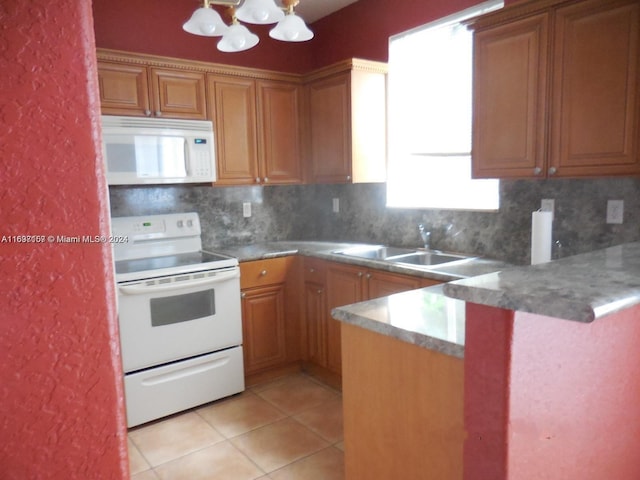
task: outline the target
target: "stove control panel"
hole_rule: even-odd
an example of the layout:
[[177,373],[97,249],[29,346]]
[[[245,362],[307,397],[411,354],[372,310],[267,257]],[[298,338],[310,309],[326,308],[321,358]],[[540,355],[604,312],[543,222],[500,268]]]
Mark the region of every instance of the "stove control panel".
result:
[[201,231],[198,213],[193,212],[185,213],[124,217],[113,217],[111,221],[113,234],[128,237],[128,242],[118,245],[114,245],[114,253],[116,260],[136,258],[143,258],[152,254],[156,256],[195,251],[199,251],[201,247]]

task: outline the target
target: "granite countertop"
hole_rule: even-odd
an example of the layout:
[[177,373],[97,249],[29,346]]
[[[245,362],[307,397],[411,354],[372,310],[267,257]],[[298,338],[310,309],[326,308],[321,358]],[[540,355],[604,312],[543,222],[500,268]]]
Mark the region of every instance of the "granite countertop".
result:
[[353,324],[427,348],[458,357],[464,356],[464,301],[581,322],[589,322],[640,303],[640,242],[626,244],[533,266],[516,266],[483,258],[455,265],[430,267],[427,271],[382,261],[347,257],[334,251],[363,244],[320,242],[271,242],[221,250],[243,261],[271,258],[284,255],[299,254],[440,280],[449,283],[340,307],[333,310],[332,314],[336,319]]
[[343,322],[351,324],[425,348],[462,359],[464,355],[465,323],[465,302],[446,297],[442,291],[442,284],[431,287],[396,294],[385,297],[336,308],[332,312],[333,317]]
[[[334,318],[352,324],[425,348],[460,358],[464,356],[465,302],[446,297],[443,293],[443,285],[436,286],[395,294],[390,296],[340,307],[331,311]],[[241,262],[298,254],[398,273],[423,277],[445,282],[495,271],[512,266],[501,261],[479,258],[446,266],[441,265],[424,268],[405,266],[384,261],[350,257],[335,252],[348,248],[366,244],[292,241],[294,242],[268,242],[230,248],[214,249],[217,252],[236,257]]]
[[533,266],[517,267],[449,283],[444,286],[444,292],[447,296],[470,302],[508,309],[581,322],[591,322],[612,313],[640,304],[640,241],[612,247]]
[[228,247],[204,249],[235,257],[241,262],[272,258],[297,254],[376,269],[395,273],[406,274],[438,281],[445,282],[484,274],[510,267],[511,265],[501,261],[478,257],[464,262],[447,265],[437,265],[426,268],[408,266],[381,260],[373,260],[346,256],[335,252],[348,248],[368,245],[359,243],[301,241],[280,241],[259,243],[235,247]]

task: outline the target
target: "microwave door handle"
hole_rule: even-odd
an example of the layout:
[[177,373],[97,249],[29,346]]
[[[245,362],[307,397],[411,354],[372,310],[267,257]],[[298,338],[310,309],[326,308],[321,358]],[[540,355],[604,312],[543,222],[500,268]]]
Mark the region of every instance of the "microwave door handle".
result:
[[190,165],[188,142],[187,138],[184,138],[183,148],[184,150],[184,164],[186,176],[189,177],[191,174],[189,167]]
[[174,282],[170,284],[152,285],[119,285],[118,288],[123,294],[133,295],[149,293],[173,291],[186,288],[203,286],[206,285],[220,283],[239,276],[239,269],[235,269],[232,271],[222,273],[210,278],[186,281]]

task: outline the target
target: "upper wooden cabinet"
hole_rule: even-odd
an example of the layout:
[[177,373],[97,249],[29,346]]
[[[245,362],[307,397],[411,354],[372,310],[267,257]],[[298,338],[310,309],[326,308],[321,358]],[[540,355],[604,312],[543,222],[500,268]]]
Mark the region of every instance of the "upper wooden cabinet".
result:
[[265,184],[283,184],[302,183],[303,179],[302,156],[302,129],[301,120],[302,98],[302,85],[295,83],[271,80],[257,80],[258,128],[258,147],[261,154],[260,173],[262,180]]
[[130,63],[120,60],[104,60],[98,55],[98,75],[102,114],[141,116],[153,116],[186,119],[206,119],[205,74],[201,72],[149,66],[137,63]]
[[382,182],[386,181],[386,64],[354,59],[316,71],[307,77],[306,82],[308,113],[308,128],[307,151],[309,181],[317,183],[339,183]]
[[254,80],[213,75],[208,75],[208,81],[209,103],[215,127],[216,137],[217,183],[226,185],[259,183],[257,140],[256,88]]
[[209,119],[213,121],[216,143],[218,185],[274,185],[278,184],[384,182],[386,177],[386,64],[356,59],[349,60],[315,71],[307,76],[103,49],[98,49],[98,74],[102,113],[113,115],[150,116],[191,119]]
[[208,84],[210,111],[214,113],[217,136],[218,184],[234,185],[243,184],[287,184],[303,182],[301,150],[301,124],[300,120],[302,88],[297,82],[286,81],[239,78],[221,75],[209,75]]
[[639,143],[640,103],[639,87],[640,43],[640,4],[635,0],[590,0],[578,2],[536,0],[522,2],[471,21],[474,37],[473,172],[475,178],[604,176],[640,173]]

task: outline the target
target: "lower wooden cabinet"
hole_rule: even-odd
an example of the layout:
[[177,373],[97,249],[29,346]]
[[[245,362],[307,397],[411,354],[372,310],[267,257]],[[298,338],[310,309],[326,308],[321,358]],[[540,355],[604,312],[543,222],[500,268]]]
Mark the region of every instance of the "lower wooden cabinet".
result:
[[304,369],[335,388],[341,389],[342,362],[341,345],[341,323],[331,317],[332,308],[441,283],[429,279],[393,273],[310,257],[288,256],[240,263],[241,277],[242,319],[245,378],[248,384],[259,382],[282,373]]
[[296,257],[284,257],[240,263],[241,275],[242,319],[244,362],[245,376],[250,384],[252,378],[260,378],[260,374],[288,367],[299,368],[300,352],[300,336],[298,304],[294,265]]
[[331,317],[331,312],[333,308],[440,283],[433,280],[370,269],[341,263],[309,258],[305,258],[303,275],[304,283],[304,309],[307,337],[307,351],[305,368],[337,388],[341,386],[342,361],[341,348],[341,323]]

